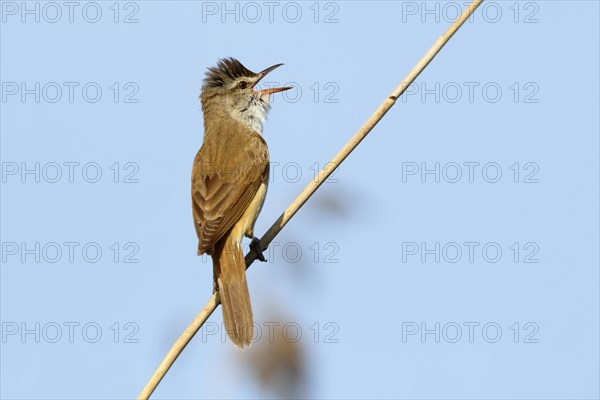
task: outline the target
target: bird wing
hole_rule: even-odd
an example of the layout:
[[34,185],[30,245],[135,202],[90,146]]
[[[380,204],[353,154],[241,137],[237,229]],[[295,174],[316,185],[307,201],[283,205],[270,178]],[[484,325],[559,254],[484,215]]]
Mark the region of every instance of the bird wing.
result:
[[198,253],[202,254],[211,250],[216,243],[241,217],[256,194],[262,182],[268,178],[269,168],[269,159],[267,146],[263,138],[257,133],[248,134],[244,133],[223,134],[210,144],[207,139],[195,158],[192,176],[192,194],[194,222],[199,241]]

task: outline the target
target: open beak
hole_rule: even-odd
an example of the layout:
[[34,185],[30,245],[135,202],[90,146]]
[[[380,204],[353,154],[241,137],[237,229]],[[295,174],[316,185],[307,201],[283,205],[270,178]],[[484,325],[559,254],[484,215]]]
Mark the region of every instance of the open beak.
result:
[[[271,94],[288,90],[294,88],[292,87],[276,87],[274,88],[269,88],[257,91],[257,93],[270,95]],[[277,68],[285,64],[281,63],[272,66],[258,73],[259,79],[254,83],[253,87],[268,74]]]

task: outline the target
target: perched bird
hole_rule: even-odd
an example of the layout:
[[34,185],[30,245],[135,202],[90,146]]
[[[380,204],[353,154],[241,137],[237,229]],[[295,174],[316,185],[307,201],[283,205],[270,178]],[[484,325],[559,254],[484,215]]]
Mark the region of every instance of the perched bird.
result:
[[213,258],[214,290],[218,292],[222,306],[226,332],[235,345],[241,348],[250,344],[253,336],[253,321],[251,303],[245,273],[246,268],[241,243],[244,235],[252,240],[251,247],[256,250],[260,260],[265,261],[257,239],[254,235],[254,224],[265,200],[269,175],[269,155],[267,145],[262,136],[263,123],[270,108],[270,95],[292,87],[283,87],[254,90],[257,83],[269,73],[283,64],[272,66],[258,73],[250,71],[234,58],[226,58],[218,61],[217,66],[208,68],[200,96],[204,118],[204,141],[195,158],[192,173],[192,199],[194,224],[199,241],[198,254],[208,253]]

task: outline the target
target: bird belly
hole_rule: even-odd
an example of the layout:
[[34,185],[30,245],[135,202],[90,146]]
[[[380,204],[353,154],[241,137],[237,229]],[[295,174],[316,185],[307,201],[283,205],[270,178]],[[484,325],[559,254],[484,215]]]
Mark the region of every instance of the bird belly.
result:
[[240,240],[244,235],[250,238],[254,237],[253,231],[256,220],[263,206],[267,191],[268,185],[268,179],[266,179],[260,186],[250,204],[244,212],[242,216],[234,226],[232,230],[236,238]]

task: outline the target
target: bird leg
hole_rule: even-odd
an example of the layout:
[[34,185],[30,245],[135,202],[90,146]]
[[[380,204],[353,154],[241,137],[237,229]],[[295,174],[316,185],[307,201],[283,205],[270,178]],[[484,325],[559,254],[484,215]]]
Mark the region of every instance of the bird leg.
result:
[[265,262],[267,261],[261,249],[259,239],[256,237],[254,235],[250,244],[250,249],[255,251],[257,254],[257,259],[261,261],[261,262]]

